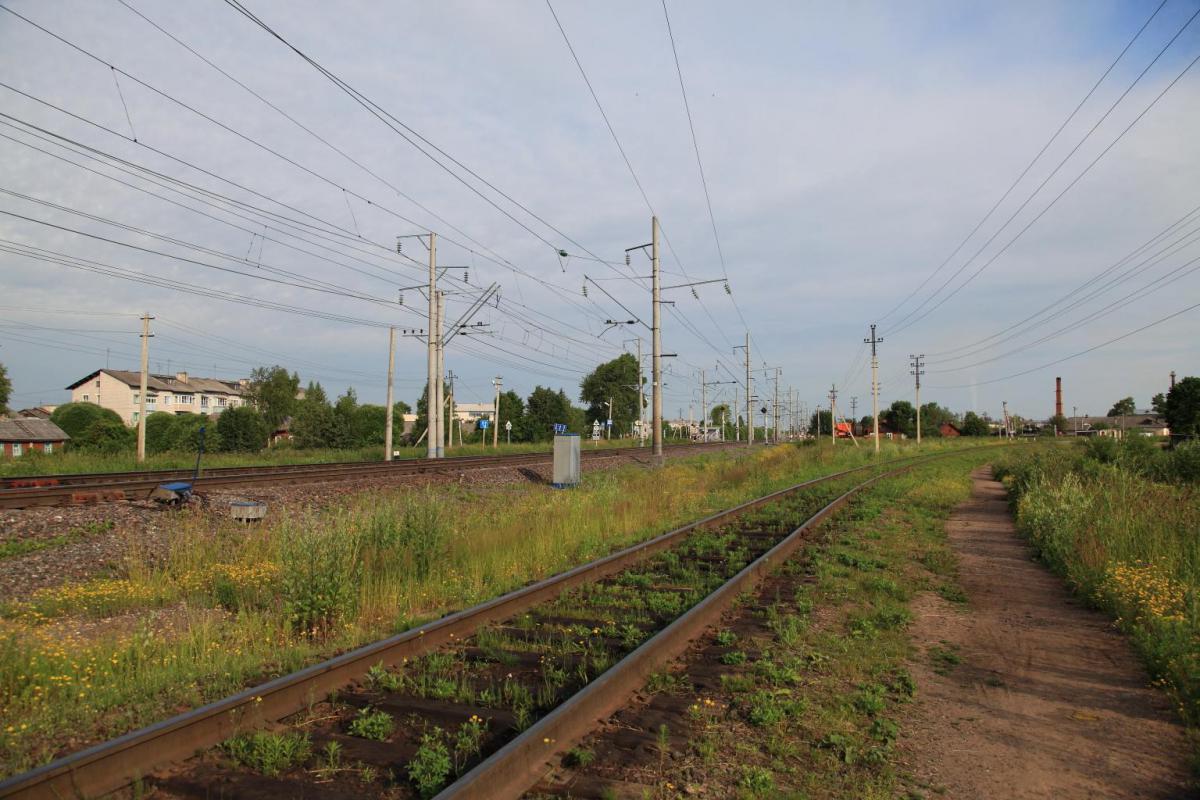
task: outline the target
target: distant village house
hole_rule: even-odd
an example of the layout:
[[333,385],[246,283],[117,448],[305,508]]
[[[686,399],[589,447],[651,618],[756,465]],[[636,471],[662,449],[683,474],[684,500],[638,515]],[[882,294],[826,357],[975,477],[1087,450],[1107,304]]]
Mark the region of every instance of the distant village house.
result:
[[[234,408],[245,404],[249,382],[246,378],[231,380],[191,376],[186,372],[179,372],[174,375],[149,375],[147,384],[146,413],[163,412],[178,414],[219,414],[228,408]],[[129,426],[137,425],[140,399],[140,372],[100,369],[66,387],[71,393],[71,402],[93,403],[114,411]]]
[[0,419],[0,454],[7,458],[17,458],[32,452],[52,453],[60,449],[70,437],[60,428],[48,419],[25,418]]

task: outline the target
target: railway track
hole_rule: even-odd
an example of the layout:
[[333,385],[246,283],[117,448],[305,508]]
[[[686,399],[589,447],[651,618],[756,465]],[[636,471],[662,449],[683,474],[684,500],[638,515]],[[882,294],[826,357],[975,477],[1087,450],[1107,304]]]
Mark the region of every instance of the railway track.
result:
[[870,465],[811,480],[765,496],[429,624],[355,650],[176,717],[69,756],[0,783],[0,798],[91,797],[137,783],[149,783],[162,797],[356,797],[388,791],[395,797],[483,798],[516,797],[535,783],[548,759],[588,732],[597,721],[621,706],[655,668],[677,655],[736,598],[803,544],[810,530],[871,484],[940,455],[894,461],[886,472]]
[[[302,465],[287,465],[252,468],[216,468],[203,470],[197,483],[199,490],[260,486],[279,483],[304,483],[423,474],[452,473],[487,469],[516,467],[548,462],[553,454],[545,452],[498,456],[464,456],[439,459],[401,459],[388,462],[342,462]],[[191,479],[192,471],[188,469],[171,470],[27,476],[0,479],[0,509],[5,509],[145,499],[161,483]],[[581,459],[588,461],[612,457],[649,454],[648,447],[584,449]],[[666,449],[674,452],[697,452],[738,446],[728,443],[674,445]]]

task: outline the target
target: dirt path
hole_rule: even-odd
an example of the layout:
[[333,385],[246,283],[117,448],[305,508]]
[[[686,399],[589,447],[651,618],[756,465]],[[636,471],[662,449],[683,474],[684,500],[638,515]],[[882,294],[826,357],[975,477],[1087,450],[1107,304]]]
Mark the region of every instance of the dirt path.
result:
[[915,601],[913,634],[920,654],[913,665],[919,697],[906,724],[901,769],[912,796],[941,796],[953,798],[1198,798],[1188,767],[1188,750],[1182,728],[1170,714],[1166,696],[1148,687],[1148,678],[1131,649],[1104,616],[1082,606],[1053,575],[1035,561],[1013,528],[1002,485],[984,468],[975,472],[972,498],[955,510],[946,527],[960,562],[960,579],[969,601],[965,608],[929,594]]

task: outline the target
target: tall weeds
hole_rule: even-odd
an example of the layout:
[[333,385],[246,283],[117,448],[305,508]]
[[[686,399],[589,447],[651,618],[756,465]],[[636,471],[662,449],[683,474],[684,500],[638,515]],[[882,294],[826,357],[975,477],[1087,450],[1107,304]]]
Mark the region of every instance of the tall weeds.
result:
[[1140,451],[1123,452],[1118,447],[1089,445],[1085,447],[1056,448],[1011,456],[995,466],[1014,497],[1017,525],[1041,558],[1094,604],[1115,616],[1118,626],[1130,636],[1154,677],[1172,694],[1186,723],[1200,729],[1200,535],[1200,490],[1194,485],[1179,485],[1157,482],[1145,476],[1147,462]]

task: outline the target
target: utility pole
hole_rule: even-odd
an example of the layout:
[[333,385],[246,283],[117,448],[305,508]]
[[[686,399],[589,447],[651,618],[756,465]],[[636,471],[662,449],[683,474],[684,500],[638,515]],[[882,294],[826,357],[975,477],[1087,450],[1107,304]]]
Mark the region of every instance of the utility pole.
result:
[[701,441],[707,441],[707,428],[708,424],[707,411],[707,401],[706,392],[707,384],[705,379],[706,375],[705,369],[701,368],[700,372],[701,378],[701,424],[703,432]]
[[429,330],[427,340],[428,344],[427,387],[427,458],[433,459],[439,457],[438,447],[435,432],[441,429],[440,420],[439,392],[441,377],[438,359],[440,332],[437,310],[436,269],[436,233],[429,232],[428,297],[428,312]]
[[871,345],[872,393],[873,423],[873,432],[875,448],[877,454],[880,449],[878,395],[878,365],[876,345],[884,340],[876,335],[876,324],[872,323],[870,327],[871,336],[863,341]]
[[662,404],[663,398],[662,383],[661,302],[660,269],[659,246],[659,228],[657,216],[652,216],[651,258],[652,262],[652,352],[653,410],[652,415],[653,433],[653,455],[661,461],[663,454],[662,425]]
[[449,395],[447,399],[448,419],[447,431],[449,448],[454,446],[454,432],[455,428],[459,428],[459,444],[462,445],[462,438],[461,427],[458,423],[455,412],[455,387],[454,382],[456,377],[452,370],[448,372],[449,388]]
[[498,448],[498,433],[500,425],[500,391],[502,384],[502,376],[496,376],[493,380],[495,391],[495,400],[492,427],[493,425],[493,448]]
[[914,375],[915,379],[916,419],[916,438],[918,447],[921,442],[921,410],[920,395],[921,375],[924,375],[923,365],[924,354],[914,355],[910,354],[911,366],[910,374]]
[[396,332],[395,327],[389,327],[389,350],[387,374],[386,407],[385,432],[385,461],[391,461],[393,457],[393,412],[394,402],[393,387],[395,356],[395,346]]
[[748,431],[747,444],[751,446],[754,440],[753,400],[750,341],[749,330],[745,335],[745,345],[733,346],[733,350],[744,349],[745,354],[746,390],[746,419]]
[[1002,400],[1003,415],[1004,419],[1005,437],[1011,441],[1012,437],[1012,433],[1009,415],[1007,409],[1007,402]]
[[735,384],[734,395],[735,393],[734,402],[735,428],[735,441],[740,443],[740,413],[739,388]]
[[434,333],[436,341],[436,401],[437,415],[436,442],[436,458],[444,458],[445,443],[447,428],[445,421],[445,392],[444,377],[445,373],[443,324],[444,314],[444,294],[438,291],[435,305],[436,309],[435,314],[437,324]]
[[829,396],[831,404],[831,444],[836,444],[836,405],[837,393],[836,384],[832,384]]
[[148,370],[149,338],[151,338],[149,323],[153,318],[147,311],[141,318],[142,324],[141,345],[140,383],[137,441],[137,453],[136,458],[139,463],[145,461],[146,419],[146,413],[148,382]]
[[606,418],[606,423],[605,428],[606,432],[605,436],[606,440],[611,440],[611,431],[612,427],[609,423],[612,419],[613,398],[611,396],[606,404],[608,412]]
[[780,432],[779,393],[779,381],[781,368],[775,367],[774,388],[773,414],[774,430],[774,443],[778,444],[780,440],[779,437]]
[[638,409],[639,431],[639,446],[644,446],[646,438],[644,386],[641,345],[641,337],[637,336],[638,385]]
[[852,417],[851,422],[851,429],[857,432],[857,397],[852,395],[850,401]]

